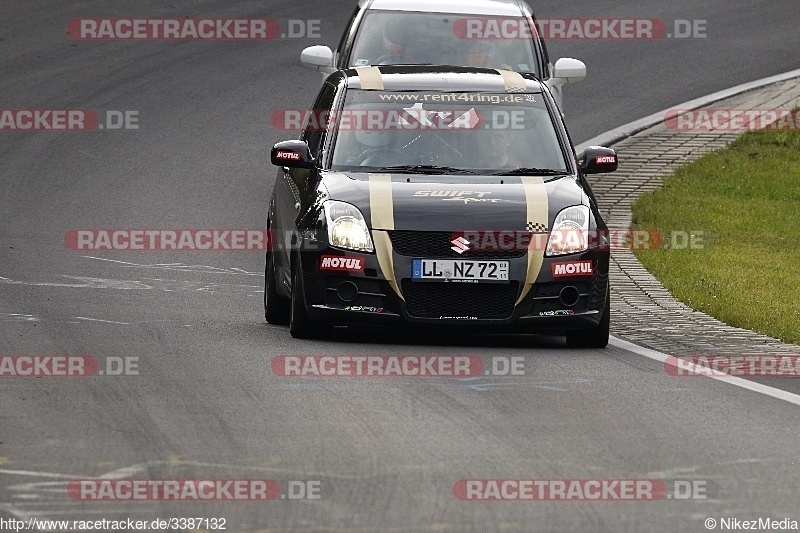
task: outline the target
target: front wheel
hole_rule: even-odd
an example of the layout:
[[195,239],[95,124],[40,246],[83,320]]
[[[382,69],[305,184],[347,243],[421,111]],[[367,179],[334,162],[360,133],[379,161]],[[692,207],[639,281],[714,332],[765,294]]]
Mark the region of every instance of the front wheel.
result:
[[265,277],[264,302],[265,316],[266,321],[271,324],[282,325],[287,325],[289,321],[290,303],[278,294],[276,286],[277,280],[275,269],[273,253],[269,250],[266,254]]
[[574,333],[567,335],[567,345],[571,347],[588,348],[604,348],[608,345],[610,332],[610,288],[607,293],[605,305],[602,318],[598,325],[591,329]]
[[290,308],[290,325],[289,329],[292,337],[302,339],[307,339],[315,337],[316,330],[306,310],[302,285],[301,280],[302,275],[300,269],[300,265],[295,263],[292,268],[292,284]]

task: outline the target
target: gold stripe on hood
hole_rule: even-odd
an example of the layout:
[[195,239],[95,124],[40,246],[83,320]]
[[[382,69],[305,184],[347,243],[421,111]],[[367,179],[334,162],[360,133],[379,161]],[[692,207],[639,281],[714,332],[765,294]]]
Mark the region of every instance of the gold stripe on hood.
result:
[[[546,187],[542,177],[521,177],[526,198],[527,214],[527,221],[528,227],[548,228],[548,199]],[[531,240],[527,255],[527,270],[525,282],[520,296],[515,305],[519,304],[530,291],[537,279],[543,264],[545,250],[535,238]]]
[[383,275],[400,298],[404,300],[402,293],[395,276],[393,260],[393,248],[388,232],[394,229],[393,196],[391,174],[369,174],[369,189],[372,237],[379,265]]

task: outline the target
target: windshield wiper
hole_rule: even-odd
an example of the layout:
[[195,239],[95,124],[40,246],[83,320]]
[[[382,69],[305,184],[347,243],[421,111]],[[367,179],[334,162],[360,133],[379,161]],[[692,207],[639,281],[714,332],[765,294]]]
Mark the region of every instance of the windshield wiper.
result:
[[567,171],[563,170],[548,169],[531,167],[527,167],[494,173],[493,175],[502,176],[525,175],[545,175],[547,176],[564,175],[568,173]]
[[398,165],[394,166],[382,167],[381,170],[401,173],[405,172],[410,173],[431,174],[462,173],[475,174],[475,172],[468,170],[454,167],[430,165]]

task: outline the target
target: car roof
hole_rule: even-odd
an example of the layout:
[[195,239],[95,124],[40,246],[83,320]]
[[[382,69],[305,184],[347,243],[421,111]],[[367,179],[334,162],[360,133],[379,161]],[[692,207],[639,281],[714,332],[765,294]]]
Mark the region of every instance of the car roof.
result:
[[[332,74],[328,81],[336,86],[340,79],[346,77],[349,89],[373,89],[389,91],[417,91],[422,90],[438,92],[490,92],[494,93],[513,92],[522,92],[535,93],[543,91],[541,82],[531,73],[521,73],[484,68],[461,67],[453,66],[401,65],[403,66],[388,66],[351,68]],[[377,79],[381,80],[379,84],[375,84]]]
[[482,15],[499,16],[521,16],[523,12],[520,0],[437,0],[433,2],[429,0],[362,0],[358,5],[370,9],[396,11],[407,11]]

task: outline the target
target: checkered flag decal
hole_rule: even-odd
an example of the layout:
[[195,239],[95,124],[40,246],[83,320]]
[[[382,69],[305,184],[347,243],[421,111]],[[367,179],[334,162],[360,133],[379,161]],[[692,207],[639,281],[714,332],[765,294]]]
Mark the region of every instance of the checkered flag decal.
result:
[[548,233],[548,228],[544,225],[539,223],[527,222],[527,230],[531,233]]

